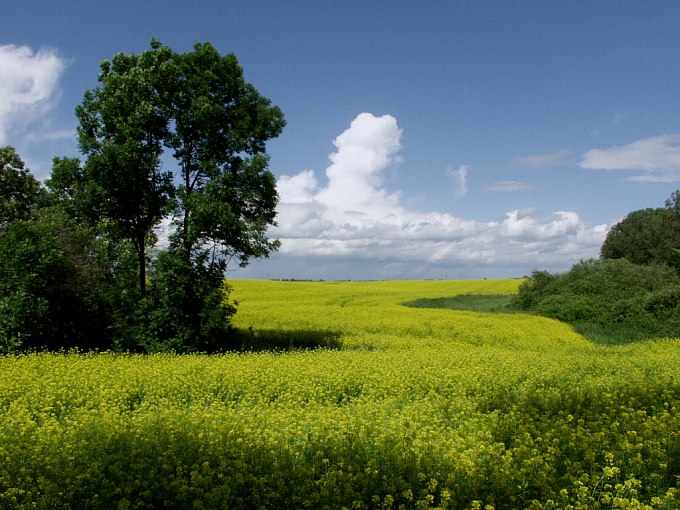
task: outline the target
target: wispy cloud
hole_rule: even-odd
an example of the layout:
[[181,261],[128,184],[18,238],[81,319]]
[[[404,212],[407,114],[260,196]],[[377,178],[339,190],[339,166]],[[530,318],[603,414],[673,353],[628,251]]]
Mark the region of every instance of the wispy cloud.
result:
[[[359,278],[409,278],[442,276],[444,272],[451,277],[476,277],[490,274],[490,268],[511,277],[521,271],[529,272],[536,267],[565,268],[582,258],[596,256],[606,233],[606,226],[587,227],[574,212],[562,211],[543,216],[538,210],[513,210],[496,221],[484,222],[464,219],[447,213],[414,211],[402,205],[400,192],[387,190],[383,185],[383,174],[392,162],[397,161],[402,133],[394,117],[387,115],[380,117],[363,112],[353,120],[349,128],[335,139],[336,151],[330,155],[331,164],[325,169],[326,183],[320,182],[312,169],[279,178],[278,226],[269,233],[282,241],[281,250],[265,263],[268,276],[322,278],[342,277]],[[469,168],[463,165],[451,173],[460,190],[465,188]],[[525,184],[497,183],[498,189],[520,189]]]
[[454,182],[455,186],[455,191],[454,193],[456,198],[461,198],[466,195],[468,191],[467,182],[467,178],[469,171],[469,167],[465,165],[461,165],[455,170],[451,167],[447,167],[446,171],[446,175]]
[[554,152],[529,155],[518,158],[512,162],[514,166],[528,168],[543,168],[562,165],[570,163],[573,157],[573,153],[567,149]]
[[612,117],[611,124],[614,125],[619,125],[623,123],[625,119],[625,115],[621,113],[617,113]]
[[584,154],[579,166],[584,169],[605,170],[630,170],[643,172],[628,179],[644,182],[680,182],[680,133],[675,134],[663,135],[641,139],[627,145],[598,149],[592,149]]
[[535,186],[531,184],[521,182],[513,181],[500,181],[485,186],[484,189],[488,191],[493,191],[512,192],[524,190],[529,189],[533,189]]
[[75,140],[78,133],[72,129],[66,129],[48,130],[36,129],[24,137],[24,141],[30,144],[40,142],[48,142],[73,139]]
[[58,87],[59,80],[68,63],[53,50],[40,50],[36,52],[26,46],[4,45],[0,49],[0,145],[6,143],[8,133],[10,129],[22,129],[52,108],[59,92]]

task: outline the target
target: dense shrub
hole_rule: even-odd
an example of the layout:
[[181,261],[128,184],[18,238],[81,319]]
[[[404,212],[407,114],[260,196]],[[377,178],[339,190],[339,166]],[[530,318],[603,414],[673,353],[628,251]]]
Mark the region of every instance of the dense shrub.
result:
[[677,248],[680,241],[680,216],[675,208],[668,206],[664,208],[651,208],[634,211],[628,214],[623,220],[612,227],[607,236],[601,248],[601,257],[608,259],[619,259],[624,258],[636,264],[671,263],[676,256],[673,250]]
[[558,279],[558,275],[552,274],[546,271],[535,270],[529,279],[520,286],[517,295],[512,303],[514,307],[524,310],[533,310],[544,297],[553,293],[553,286]]
[[202,265],[195,266],[177,253],[169,251],[159,253],[150,268],[149,274],[148,293],[144,299],[126,299],[122,296],[116,309],[118,313],[115,324],[116,334],[114,346],[117,350],[137,352],[214,352],[232,349],[234,333],[230,325],[231,318],[235,311],[235,306],[227,300],[229,288],[225,283],[221,272]]
[[597,300],[589,296],[575,295],[565,295],[555,294],[546,296],[535,306],[535,311],[541,315],[557,319],[566,322],[571,322],[584,321],[593,322],[597,320],[598,316],[598,304]]
[[536,313],[574,324],[588,323],[602,328],[630,332],[632,338],[668,336],[676,337],[680,335],[680,277],[675,269],[668,266],[655,264],[645,265],[634,264],[625,259],[584,260],[564,274],[553,274],[543,271],[537,271],[521,286],[513,304],[515,308]]
[[93,240],[85,229],[69,221],[60,210],[42,209],[35,220],[22,220],[12,223],[0,236],[0,352],[4,353],[35,349],[66,349],[77,346],[84,349],[110,347],[107,335],[108,309],[104,293],[106,272],[95,255]]

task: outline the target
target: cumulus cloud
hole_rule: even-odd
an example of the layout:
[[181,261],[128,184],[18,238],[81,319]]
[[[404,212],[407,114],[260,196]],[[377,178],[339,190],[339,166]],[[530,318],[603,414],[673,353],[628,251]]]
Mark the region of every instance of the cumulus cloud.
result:
[[[492,222],[463,219],[447,213],[414,211],[401,204],[401,193],[388,190],[383,185],[383,174],[392,162],[398,161],[402,132],[393,116],[362,113],[355,118],[348,129],[334,140],[336,149],[330,156],[330,163],[325,172],[325,182],[320,182],[312,169],[290,176],[281,176],[278,181],[280,200],[276,227],[269,234],[282,240],[280,252],[267,262],[266,276],[333,279],[352,278],[424,278],[449,276],[458,278],[492,276],[494,270],[502,272],[496,276],[522,276],[537,267],[567,268],[582,258],[596,256],[607,230],[606,225],[588,228],[574,212],[560,211],[544,216],[536,209],[515,210]],[[465,188],[468,169],[465,165],[450,173],[460,189]],[[500,183],[500,187],[518,188],[522,183]]]
[[318,184],[313,170],[306,170],[294,176],[282,176],[277,182],[277,189],[281,202],[290,204],[311,202],[313,200],[314,194],[318,187]]
[[66,66],[66,62],[53,50],[41,50],[37,52],[26,46],[2,45],[0,49],[0,145],[5,143],[10,129],[23,128],[29,123],[52,108],[58,95],[58,86],[59,80]]
[[529,155],[518,158],[513,161],[514,166],[529,168],[543,168],[561,165],[569,163],[572,159],[573,153],[567,149],[554,152]]
[[601,149],[593,149],[585,153],[579,166],[584,169],[607,170],[636,170],[642,173],[630,178],[632,180],[647,182],[680,182],[680,133],[657,136],[641,139],[627,145],[617,146]]
[[575,212],[559,211],[546,218],[537,219],[537,209],[528,209],[524,210],[515,210],[507,213],[501,225],[503,235],[510,238],[532,240],[536,241],[553,239],[559,237],[565,237],[577,234],[582,227],[582,224],[578,216]]
[[378,219],[391,211],[399,202],[399,194],[390,194],[382,187],[384,170],[395,158],[401,146],[401,131],[395,118],[389,115],[376,117],[368,113],[362,113],[353,120],[349,128],[334,140],[337,150],[329,156],[332,163],[326,170],[328,185],[319,191],[315,199],[324,204],[330,213],[336,220],[347,219],[347,212],[365,214]]

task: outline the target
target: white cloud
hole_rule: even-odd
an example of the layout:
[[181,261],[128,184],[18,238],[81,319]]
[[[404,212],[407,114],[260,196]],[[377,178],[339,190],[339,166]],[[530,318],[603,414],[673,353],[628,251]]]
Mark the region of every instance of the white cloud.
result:
[[318,187],[318,184],[313,170],[306,170],[294,176],[282,176],[277,183],[277,188],[281,203],[291,204],[308,202],[313,200],[313,196]]
[[469,171],[469,167],[465,165],[460,165],[457,170],[454,171],[451,167],[447,167],[446,172],[447,176],[453,180],[456,186],[455,195],[458,199],[466,195],[468,190],[467,187],[467,178]]
[[629,144],[601,149],[593,149],[585,153],[579,166],[584,169],[607,170],[637,170],[643,173],[628,179],[637,181],[654,182],[680,182],[680,133],[658,136],[641,139]]
[[376,218],[390,213],[400,200],[398,194],[391,194],[381,187],[383,180],[383,171],[391,163],[401,147],[400,142],[402,131],[397,125],[396,119],[389,115],[376,117],[368,113],[362,113],[353,120],[349,128],[334,140],[337,151],[330,155],[331,164],[326,170],[328,185],[319,191],[315,199],[326,206],[330,215],[337,221],[342,219],[347,211],[363,213]]
[[[514,210],[493,223],[470,220],[439,212],[422,212],[408,209],[401,204],[400,193],[383,188],[383,175],[387,167],[398,158],[402,132],[393,116],[386,115],[378,117],[364,112],[353,121],[348,129],[334,140],[336,151],[330,155],[331,163],[326,170],[327,184],[319,183],[313,171],[307,170],[292,176],[281,176],[278,181],[280,200],[276,227],[269,234],[282,240],[281,250],[268,260],[253,264],[246,274],[258,277],[341,279],[463,277],[521,276],[538,267],[556,270],[567,269],[580,259],[596,256],[607,230],[606,226],[586,227],[575,212],[559,211],[543,217],[537,210]],[[462,166],[451,172],[461,188],[465,185],[468,168]],[[519,183],[505,183],[508,189]]]
[[533,240],[535,241],[552,239],[558,237],[566,237],[577,234],[583,226],[578,216],[575,212],[559,211],[546,218],[541,219],[537,218],[537,209],[527,209],[525,210],[515,210],[507,213],[501,224],[501,231],[503,235],[509,238]]
[[571,160],[573,153],[568,150],[561,150],[555,152],[529,155],[518,158],[513,161],[514,166],[530,168],[542,168],[567,164]]
[[484,187],[485,190],[490,191],[498,191],[511,192],[529,189],[533,189],[535,187],[533,185],[526,183],[514,181],[501,181],[499,182],[492,183]]
[[0,47],[0,145],[6,144],[7,134],[10,129],[21,129],[52,108],[58,95],[58,82],[67,64],[54,50],[41,50],[36,53],[30,48],[26,46],[4,45]]

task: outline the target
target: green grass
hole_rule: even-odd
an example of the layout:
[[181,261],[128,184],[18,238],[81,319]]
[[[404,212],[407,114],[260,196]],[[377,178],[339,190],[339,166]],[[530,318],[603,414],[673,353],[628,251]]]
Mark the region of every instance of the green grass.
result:
[[[405,307],[460,310],[489,313],[524,313],[533,314],[530,312],[518,311],[510,306],[514,296],[510,294],[492,294],[488,295],[474,294],[464,294],[459,296],[436,298],[423,298],[403,303]],[[653,339],[650,335],[625,325],[610,325],[604,326],[589,322],[580,321],[571,324],[575,331],[593,343],[599,345],[621,345]]]
[[514,296],[511,294],[491,294],[487,295],[477,294],[464,294],[458,296],[438,298],[424,298],[404,303],[404,306],[416,308],[430,308],[460,310],[493,313],[502,313],[511,312],[509,306]]

